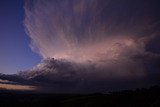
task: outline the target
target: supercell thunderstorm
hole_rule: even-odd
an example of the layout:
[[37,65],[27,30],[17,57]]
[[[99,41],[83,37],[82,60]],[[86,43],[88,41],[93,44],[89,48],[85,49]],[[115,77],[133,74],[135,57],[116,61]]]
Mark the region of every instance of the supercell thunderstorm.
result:
[[[27,71],[22,71],[19,75],[38,84],[47,87],[55,92],[88,92],[103,91],[106,89],[115,89],[119,85],[124,88],[129,87],[138,87],[137,83],[147,85],[145,84],[150,84],[148,79],[148,75],[151,71],[146,66],[150,65],[150,63],[155,63],[159,58],[159,53],[154,53],[146,49],[146,47],[154,38],[158,38],[159,32],[156,28],[159,24],[159,22],[155,21],[153,12],[154,8],[149,7],[150,1],[147,1],[145,5],[147,8],[143,7],[143,2],[130,1],[129,6],[126,4],[127,0],[122,1],[114,0],[116,1],[108,0],[38,0],[29,0],[25,2],[24,10],[25,8],[25,17],[24,24],[28,35],[31,39],[31,43],[30,46],[34,52],[38,53],[42,58],[42,62],[32,69]],[[138,82],[139,79],[143,79],[148,83],[142,82]],[[155,66],[157,70],[159,70],[159,67]]]

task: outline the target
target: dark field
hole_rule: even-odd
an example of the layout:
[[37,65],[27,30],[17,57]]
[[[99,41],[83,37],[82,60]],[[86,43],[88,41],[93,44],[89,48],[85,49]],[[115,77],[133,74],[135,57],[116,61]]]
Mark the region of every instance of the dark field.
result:
[[142,88],[144,89],[137,89],[133,91],[129,90],[126,90],[118,92],[110,92],[107,94],[102,94],[98,93],[92,94],[67,94],[51,94],[31,92],[15,91],[1,90],[0,93],[0,107],[40,107],[38,106],[43,107],[160,107],[160,87],[156,86],[155,86],[148,89]]

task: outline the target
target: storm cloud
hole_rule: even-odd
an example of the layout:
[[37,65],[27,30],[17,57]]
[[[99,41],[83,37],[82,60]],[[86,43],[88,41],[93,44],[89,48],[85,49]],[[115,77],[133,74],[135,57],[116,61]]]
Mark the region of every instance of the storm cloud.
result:
[[[95,60],[101,59],[100,56],[104,56],[108,58],[114,57],[115,54],[120,54],[126,46],[126,52],[131,50],[137,52],[144,51],[145,46],[147,41],[139,40],[144,38],[145,40],[158,36],[159,32],[157,28],[160,22],[157,19],[156,14],[156,7],[152,7],[156,4],[156,2],[149,0],[145,1],[129,0],[130,1],[125,0],[121,1],[117,0],[112,1],[110,0],[60,0],[62,1],[55,0],[49,1],[51,0],[42,1],[44,0],[28,0],[25,4],[25,11],[26,15],[24,23],[26,28],[26,30],[32,41],[31,43],[31,47],[34,51],[38,53],[44,58],[57,58],[55,59],[64,58],[70,60],[78,61]],[[122,47],[122,50],[118,49]],[[153,6],[150,4],[154,4]]]
[[43,90],[49,90],[55,92],[102,92],[106,90],[139,87],[154,85],[159,83],[158,79],[160,67],[160,21],[158,1],[154,0],[114,0],[27,0],[24,7],[25,11],[25,17],[24,24],[28,35],[31,39],[31,43],[30,46],[34,52],[38,53],[42,58],[42,62],[30,70],[20,72],[17,75],[29,83],[37,86]]

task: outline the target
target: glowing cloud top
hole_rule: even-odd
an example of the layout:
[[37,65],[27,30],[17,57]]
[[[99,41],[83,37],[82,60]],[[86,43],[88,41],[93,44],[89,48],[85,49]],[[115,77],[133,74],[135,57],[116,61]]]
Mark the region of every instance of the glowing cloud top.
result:
[[[39,1],[34,0],[30,1],[26,1],[25,10],[26,15],[25,22],[26,29],[28,33],[32,40],[31,48],[36,52],[40,54],[44,58],[63,58],[76,61],[83,61],[96,59],[99,57],[104,56],[108,59],[112,58],[122,53],[122,51],[129,51],[127,49],[138,52],[144,50],[138,48],[143,48],[143,44],[137,44],[136,39],[137,33],[141,32],[149,22],[143,21],[141,22],[142,18],[138,20],[138,15],[136,12],[131,14],[137,14],[136,16],[132,16],[126,9],[126,5],[118,2],[112,2],[109,0],[106,1],[102,0],[91,0],[93,1],[87,0],[60,0],[62,1],[54,0],[53,1],[47,0],[45,2],[42,0],[37,0]],[[119,7],[119,10],[115,11],[112,9],[119,5],[125,6],[122,8]],[[137,35],[142,37],[144,35]]]

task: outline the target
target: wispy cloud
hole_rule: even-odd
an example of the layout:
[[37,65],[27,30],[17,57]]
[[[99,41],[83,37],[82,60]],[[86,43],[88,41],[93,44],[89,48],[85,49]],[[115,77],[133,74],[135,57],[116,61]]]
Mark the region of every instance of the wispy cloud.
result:
[[[130,0],[116,1],[110,0],[44,0],[29,0],[25,2],[25,18],[24,23],[26,31],[31,39],[31,48],[37,53],[42,56],[43,61],[31,70],[23,71],[16,76],[11,76],[12,80],[25,84],[33,84],[39,87],[39,89],[49,89],[56,92],[78,92],[82,91],[85,92],[101,91],[105,89],[112,89],[128,87],[135,87],[154,84],[158,82],[156,75],[159,75],[160,66],[159,66],[160,52],[155,48],[154,44],[159,48],[159,34],[160,18],[156,15],[160,13],[156,9],[157,3],[151,0],[142,1]],[[2,78],[5,79],[6,75]],[[44,88],[49,87],[51,88]]]

